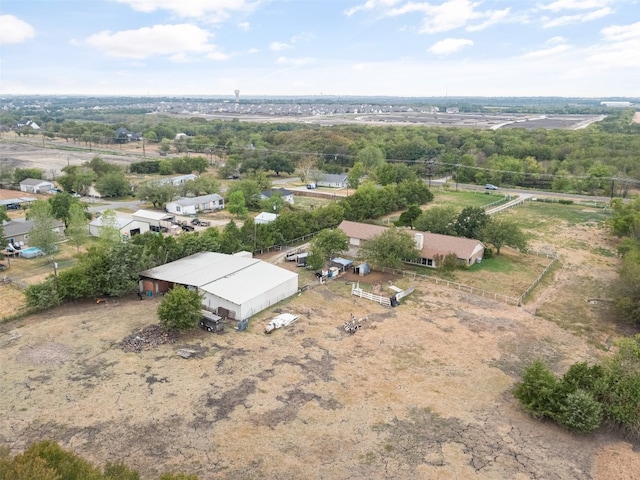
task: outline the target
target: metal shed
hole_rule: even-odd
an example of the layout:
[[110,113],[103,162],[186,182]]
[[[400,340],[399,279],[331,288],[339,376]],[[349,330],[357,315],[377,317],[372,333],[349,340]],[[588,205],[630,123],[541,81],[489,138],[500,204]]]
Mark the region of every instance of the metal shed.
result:
[[332,265],[337,267],[342,271],[344,272],[348,268],[354,263],[353,260],[346,259],[341,257],[336,257],[332,259],[331,260]]

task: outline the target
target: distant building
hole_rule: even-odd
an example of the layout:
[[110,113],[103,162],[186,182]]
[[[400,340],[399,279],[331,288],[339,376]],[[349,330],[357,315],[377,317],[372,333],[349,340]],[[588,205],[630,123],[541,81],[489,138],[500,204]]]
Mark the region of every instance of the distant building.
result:
[[282,188],[277,189],[272,189],[261,192],[261,200],[265,200],[270,198],[274,196],[280,196],[284,202],[286,202],[292,205],[294,204],[294,194],[292,191]]
[[262,212],[254,218],[254,222],[257,224],[267,224],[272,222],[276,220],[278,216],[278,215],[273,213],[267,212]]
[[40,179],[27,178],[20,182],[20,191],[30,193],[45,193],[56,187],[52,182],[45,181]]
[[211,211],[224,209],[224,201],[223,197],[217,194],[210,194],[208,195],[193,197],[186,197],[167,203],[166,208],[167,212],[175,214],[186,215],[195,215],[201,211]]
[[600,104],[606,107],[617,108],[625,108],[630,107],[633,105],[631,102],[625,101],[604,101],[600,102]]
[[178,186],[185,184],[188,181],[195,180],[198,176],[194,174],[187,174],[183,175],[155,180],[154,183],[159,186],[169,185]]
[[315,182],[317,187],[347,188],[348,184],[348,176],[346,173],[338,174],[331,174],[319,172],[312,172],[310,176]]
[[[35,222],[29,220],[23,221],[18,221],[14,220],[3,224],[3,233],[2,242],[4,247],[9,244],[24,245],[29,245],[29,240],[28,242],[29,235],[35,224]],[[58,220],[55,220],[52,230],[60,236],[60,240],[62,240],[64,236],[64,223]]]
[[[116,213],[116,224],[114,225],[120,232],[123,239],[127,239],[136,235],[148,232],[150,229],[149,223],[133,219],[132,217]],[[103,217],[98,217],[89,223],[89,233],[95,237],[99,237],[101,231],[105,226],[103,223]]]

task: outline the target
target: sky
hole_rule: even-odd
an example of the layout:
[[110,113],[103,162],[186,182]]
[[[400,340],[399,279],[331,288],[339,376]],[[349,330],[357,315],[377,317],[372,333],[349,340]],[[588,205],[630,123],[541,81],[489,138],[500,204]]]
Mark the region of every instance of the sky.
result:
[[273,96],[373,96],[416,97],[501,96],[640,97],[640,0],[287,0],[0,0],[0,94],[224,96]]

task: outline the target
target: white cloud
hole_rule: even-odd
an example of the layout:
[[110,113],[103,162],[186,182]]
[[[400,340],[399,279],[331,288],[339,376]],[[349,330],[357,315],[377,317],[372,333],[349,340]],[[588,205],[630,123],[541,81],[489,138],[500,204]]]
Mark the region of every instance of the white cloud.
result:
[[395,16],[413,13],[420,13],[424,15],[419,32],[430,34],[449,31],[458,28],[465,27],[469,30],[481,30],[501,21],[508,17],[510,9],[480,11],[476,9],[481,3],[474,3],[469,0],[448,0],[439,5],[432,5],[428,3],[408,3],[400,7],[389,10],[387,14],[391,16]]
[[562,16],[552,19],[545,20],[543,24],[543,28],[548,28],[583,23],[601,18],[613,14],[614,12],[610,7],[606,7],[599,10],[581,14]]
[[179,24],[177,25],[157,25],[136,30],[129,30],[117,32],[104,31],[90,36],[83,42],[88,45],[101,51],[108,56],[124,58],[142,59],[158,55],[166,55],[181,61],[189,54],[205,53],[210,54],[215,51],[215,46],[208,42],[210,33],[196,26],[188,24]]
[[616,25],[604,28],[600,31],[606,43],[592,47],[588,52],[587,62],[598,67],[603,69],[626,68],[631,68],[636,70],[640,68],[640,38],[640,22],[628,25]]
[[559,36],[555,36],[551,38],[545,42],[550,45],[552,45],[562,43],[566,43],[566,39],[563,37]]
[[640,38],[640,21],[630,25],[615,25],[608,27],[602,29],[601,32],[605,39],[613,41],[627,40],[631,40]]
[[242,22],[238,24],[238,28],[243,31],[249,31],[250,29],[250,23],[248,22]]
[[35,36],[35,29],[29,24],[12,15],[0,15],[0,45],[21,43]]
[[275,61],[279,64],[286,65],[298,66],[307,65],[314,62],[316,59],[309,57],[299,57],[295,58],[287,57],[280,57]]
[[272,42],[269,48],[273,51],[280,51],[292,48],[292,46],[286,43],[282,42]]
[[119,3],[123,3],[128,5],[135,10],[147,13],[153,12],[157,10],[167,10],[176,16],[190,18],[199,17],[216,22],[220,22],[228,19],[232,14],[237,13],[245,14],[253,11],[259,5],[260,0],[253,1],[239,0],[113,0]]
[[448,38],[443,40],[436,42],[433,46],[429,48],[428,52],[438,55],[447,55],[455,53],[466,47],[473,46],[474,42],[468,39],[452,38]]
[[549,57],[557,55],[570,49],[569,45],[563,44],[565,45],[558,45],[554,47],[532,51],[522,55],[522,58],[538,58]]
[[345,10],[345,15],[350,16],[360,11],[365,11],[372,10],[376,9],[380,7],[387,7],[395,5],[400,0],[367,0],[366,2],[360,5]]
[[610,4],[611,0],[557,0],[551,3],[538,5],[541,10],[549,10],[554,12],[558,12],[564,10],[583,10],[598,9]]

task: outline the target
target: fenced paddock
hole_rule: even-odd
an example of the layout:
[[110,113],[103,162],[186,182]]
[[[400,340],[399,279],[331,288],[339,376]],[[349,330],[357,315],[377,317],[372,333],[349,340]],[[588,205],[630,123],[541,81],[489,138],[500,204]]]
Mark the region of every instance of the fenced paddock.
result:
[[542,256],[550,259],[550,262],[538,276],[520,296],[512,296],[490,291],[480,288],[459,283],[438,277],[429,275],[425,275],[412,271],[387,268],[384,267],[379,270],[386,273],[391,273],[418,280],[426,281],[441,286],[476,296],[501,302],[509,305],[520,306],[524,300],[546,276],[559,259],[555,253],[528,251],[528,255]]

